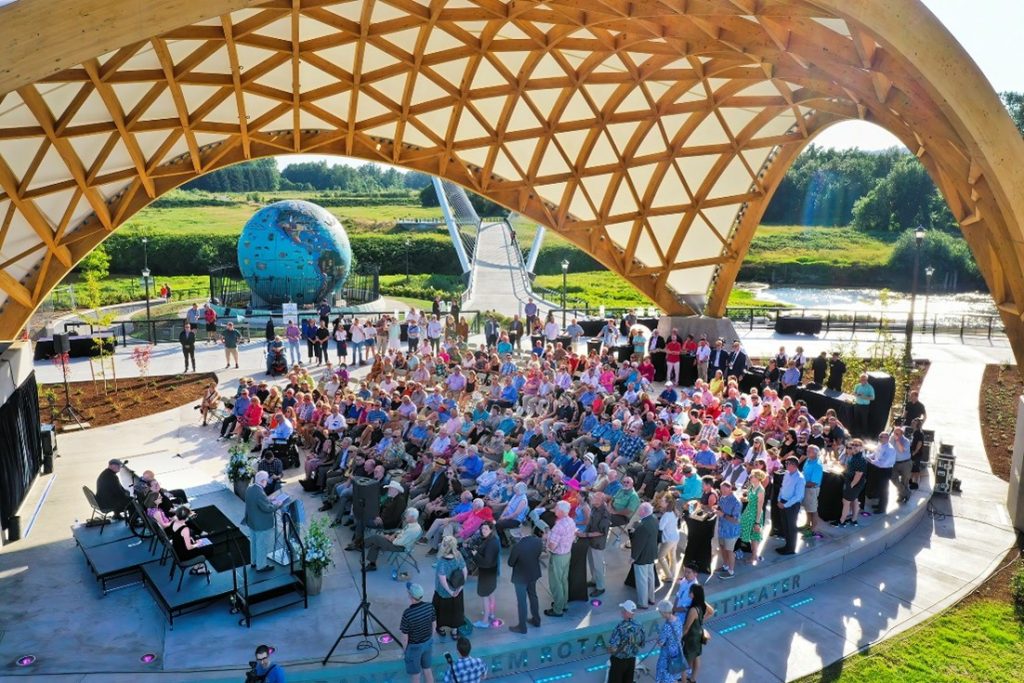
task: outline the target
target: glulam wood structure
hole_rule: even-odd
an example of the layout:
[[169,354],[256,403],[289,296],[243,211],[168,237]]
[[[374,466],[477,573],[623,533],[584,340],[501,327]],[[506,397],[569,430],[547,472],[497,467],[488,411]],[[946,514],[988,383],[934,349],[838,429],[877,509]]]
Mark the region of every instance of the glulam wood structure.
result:
[[243,160],[290,153],[336,154],[392,164],[444,177],[538,221],[587,251],[670,314],[704,313],[719,317],[763,211],[793,159],[824,127],[849,119],[868,120],[892,132],[920,159],[945,196],[979,263],[1020,361],[1024,359],[1024,144],[989,84],[967,54],[919,0],[249,0],[22,0],[0,9],[0,34],[7,49],[0,70],[0,338],[13,339],[43,298],[87,253],[152,200],[194,177]]

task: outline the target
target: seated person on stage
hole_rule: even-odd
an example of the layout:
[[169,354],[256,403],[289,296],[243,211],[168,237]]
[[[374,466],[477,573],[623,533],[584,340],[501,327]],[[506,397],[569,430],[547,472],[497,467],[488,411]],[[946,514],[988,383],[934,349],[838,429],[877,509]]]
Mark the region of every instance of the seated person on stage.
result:
[[159,491],[147,493],[144,505],[147,515],[157,523],[165,532],[169,533],[174,517],[173,513],[169,514],[164,511],[163,507],[165,500]]
[[355,519],[353,541],[344,549],[349,550],[358,550],[364,539],[365,528],[370,528],[388,530],[398,529],[402,524],[402,516],[407,506],[407,497],[404,489],[398,481],[390,481],[385,489],[385,495],[381,505],[380,513],[375,519],[364,525],[359,519]]
[[134,490],[136,496],[140,502],[145,502],[149,493],[153,492],[157,492],[161,493],[164,500],[162,504],[162,509],[169,514],[172,507],[183,504],[187,504],[188,500],[184,491],[180,489],[172,490],[163,489],[155,478],[155,474],[151,470],[146,470],[137,481],[135,485]]
[[404,552],[411,549],[422,534],[422,529],[418,522],[419,512],[414,508],[408,508],[403,515],[405,523],[397,534],[377,535],[366,538],[364,542],[367,553],[367,571],[373,571],[377,570],[376,561],[381,550],[393,552]]
[[122,485],[118,476],[122,466],[122,461],[118,459],[110,459],[107,466],[98,477],[96,485],[96,500],[102,509],[115,511],[118,516],[123,515],[130,504],[131,498],[130,494]]
[[264,471],[268,473],[269,477],[267,485],[264,487],[265,493],[269,496],[281,488],[283,475],[283,464],[280,459],[276,456],[273,450],[268,448],[263,451],[262,456],[258,464],[258,471]]
[[[173,519],[169,535],[176,554],[183,562],[208,553],[207,549],[211,544],[210,540],[201,533],[199,538],[194,538],[192,530],[188,523],[192,511],[186,506],[181,506],[177,510]],[[209,570],[204,563],[191,568],[190,574],[197,575],[209,574]]]

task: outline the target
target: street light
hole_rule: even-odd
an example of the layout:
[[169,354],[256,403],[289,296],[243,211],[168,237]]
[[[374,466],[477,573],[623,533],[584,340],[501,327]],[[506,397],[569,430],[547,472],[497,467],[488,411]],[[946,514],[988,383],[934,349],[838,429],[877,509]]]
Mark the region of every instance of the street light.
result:
[[411,244],[411,240],[407,238],[404,242],[405,249],[406,265],[406,274],[405,281],[408,285],[410,281],[409,264],[409,255]]
[[906,327],[905,362],[905,366],[909,369],[912,364],[912,341],[914,330],[914,320],[919,271],[920,252],[926,233],[924,227],[919,225],[914,233],[915,241],[914,261],[910,310],[908,315]]
[[562,317],[562,325],[563,331],[566,327],[567,283],[567,272],[570,264],[569,264],[568,260],[563,260],[561,263],[563,277],[562,282],[562,298],[561,305],[563,314]]
[[144,267],[142,270],[142,274],[144,282],[146,306],[146,319],[147,333],[150,343],[154,344],[153,333],[151,322],[150,296],[149,289],[150,270],[148,267],[148,242],[147,238],[142,238],[142,242],[144,250]]
[[927,323],[928,301],[930,295],[931,283],[932,278],[935,272],[935,268],[929,265],[925,268],[926,282],[926,292],[923,317],[922,322],[923,329],[927,334]]

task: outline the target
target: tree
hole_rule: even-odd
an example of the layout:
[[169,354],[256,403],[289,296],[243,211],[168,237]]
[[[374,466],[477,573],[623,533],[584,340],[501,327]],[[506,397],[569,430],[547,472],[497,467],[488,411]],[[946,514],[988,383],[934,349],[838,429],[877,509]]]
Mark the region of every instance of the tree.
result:
[[[896,232],[919,225],[930,228],[937,222],[944,228],[954,220],[950,214],[947,220],[936,200],[938,191],[924,168],[914,156],[906,155],[899,159],[886,176],[879,181],[872,189],[854,204],[851,224],[859,230]],[[941,207],[946,207],[940,197]]]
[[1024,93],[1008,91],[999,94],[1002,100],[1020,133],[1024,136]]

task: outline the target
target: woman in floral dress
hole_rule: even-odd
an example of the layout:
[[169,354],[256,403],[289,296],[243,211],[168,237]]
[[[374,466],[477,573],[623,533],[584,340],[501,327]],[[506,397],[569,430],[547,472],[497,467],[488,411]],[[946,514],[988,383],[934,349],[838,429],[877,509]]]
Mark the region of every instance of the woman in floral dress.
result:
[[762,470],[754,470],[750,473],[748,487],[745,493],[745,499],[746,505],[741,514],[740,520],[742,541],[750,544],[751,550],[748,562],[755,565],[759,558],[759,546],[763,538],[762,530],[765,519],[765,510],[766,494],[764,484],[767,474]]

